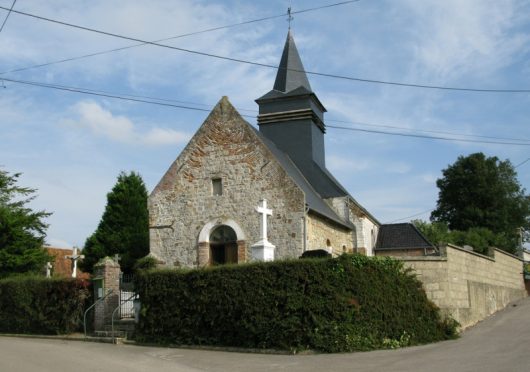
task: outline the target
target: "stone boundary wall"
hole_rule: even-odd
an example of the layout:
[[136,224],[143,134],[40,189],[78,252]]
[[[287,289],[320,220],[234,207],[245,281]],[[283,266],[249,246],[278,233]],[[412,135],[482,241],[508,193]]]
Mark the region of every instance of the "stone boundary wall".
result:
[[418,278],[422,282],[428,298],[434,302],[445,313],[450,315],[459,322],[463,330],[501,309],[511,302],[527,296],[522,270],[522,260],[501,250],[495,249],[493,258],[486,256],[452,245],[447,245],[441,252],[441,256],[409,257],[395,257],[404,261],[406,267],[410,267],[416,271]]

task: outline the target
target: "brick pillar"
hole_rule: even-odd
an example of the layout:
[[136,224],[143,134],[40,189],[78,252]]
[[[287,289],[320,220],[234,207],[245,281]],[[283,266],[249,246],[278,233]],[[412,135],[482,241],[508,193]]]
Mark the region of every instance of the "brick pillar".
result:
[[198,266],[200,267],[204,267],[209,265],[209,251],[210,245],[209,247],[209,242],[199,242],[198,245]]
[[246,242],[243,240],[238,240],[237,243],[238,259],[238,263],[242,263],[246,262]]
[[[103,295],[107,294],[112,290],[111,294],[109,295],[102,301],[97,304],[94,309],[94,330],[102,330],[105,324],[110,324],[112,313],[119,304],[120,284],[120,276],[121,270],[119,264],[109,257],[105,257],[94,266],[94,272],[93,281],[102,280]],[[95,296],[98,300],[98,295],[96,292]]]

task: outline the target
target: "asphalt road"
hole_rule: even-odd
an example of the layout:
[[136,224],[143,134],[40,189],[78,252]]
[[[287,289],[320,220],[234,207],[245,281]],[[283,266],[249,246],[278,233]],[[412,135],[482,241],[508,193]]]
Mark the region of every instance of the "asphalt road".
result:
[[431,372],[444,371],[456,372],[463,371],[530,371],[530,297],[494,315],[464,333],[460,339],[416,347],[360,353],[306,355],[274,355],[133,346],[129,345],[116,345],[71,341],[8,337],[0,337],[0,372],[51,372],[70,371],[77,372],[110,371],[114,372],[121,371],[133,372],[140,371],[295,371],[427,371]]

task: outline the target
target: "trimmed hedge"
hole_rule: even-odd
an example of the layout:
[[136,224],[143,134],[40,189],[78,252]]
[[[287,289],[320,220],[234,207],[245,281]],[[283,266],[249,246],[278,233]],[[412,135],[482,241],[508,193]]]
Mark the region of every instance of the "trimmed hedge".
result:
[[7,333],[34,334],[66,334],[78,330],[82,324],[83,313],[90,294],[88,281],[62,278],[45,278],[33,276],[28,277],[22,276],[0,280],[0,332]]
[[427,299],[421,284],[410,271],[404,269],[401,262],[387,258],[344,255],[335,259],[315,259],[225,266],[195,270],[157,270],[140,273],[135,284],[143,304],[136,336],[138,341],[168,344],[197,344],[296,350],[312,349],[330,352],[377,349],[425,343],[455,337],[457,322],[443,320],[437,307]]

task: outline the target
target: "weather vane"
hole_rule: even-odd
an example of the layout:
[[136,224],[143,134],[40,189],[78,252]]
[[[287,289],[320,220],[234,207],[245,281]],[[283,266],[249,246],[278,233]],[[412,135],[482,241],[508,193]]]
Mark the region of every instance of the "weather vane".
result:
[[293,16],[292,18],[291,11],[291,6],[289,6],[287,11],[288,17],[287,19],[288,23],[288,27],[290,31],[291,28],[291,22],[294,18]]

